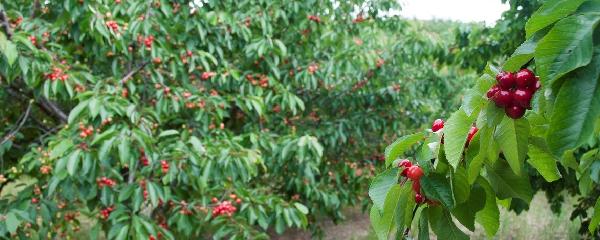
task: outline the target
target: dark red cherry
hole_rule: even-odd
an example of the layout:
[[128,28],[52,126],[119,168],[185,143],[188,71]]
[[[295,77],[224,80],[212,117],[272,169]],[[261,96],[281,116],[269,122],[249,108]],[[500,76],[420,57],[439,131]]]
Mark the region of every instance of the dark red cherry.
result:
[[437,132],[438,131],[444,127],[444,121],[441,119],[436,119],[433,123],[431,128],[433,132]]
[[497,85],[495,85],[491,87],[488,91],[486,95],[488,98],[492,98],[499,90],[500,92],[500,87]]
[[493,100],[498,107],[503,107],[511,105],[511,104],[513,100],[513,93],[509,91],[505,90],[500,90],[494,95]]
[[527,87],[532,86],[535,84],[536,78],[534,73],[528,69],[523,69],[521,70],[515,74],[516,86],[523,89]]
[[508,90],[514,87],[516,82],[515,75],[509,72],[500,72],[496,77],[496,79],[501,89],[506,90]]
[[513,100],[515,105],[525,108],[530,108],[531,106],[531,101],[533,93],[529,90],[525,90],[517,89],[513,94]]
[[516,105],[512,105],[505,108],[505,112],[507,115],[508,116],[513,119],[518,119],[522,117],[525,113],[525,108]]

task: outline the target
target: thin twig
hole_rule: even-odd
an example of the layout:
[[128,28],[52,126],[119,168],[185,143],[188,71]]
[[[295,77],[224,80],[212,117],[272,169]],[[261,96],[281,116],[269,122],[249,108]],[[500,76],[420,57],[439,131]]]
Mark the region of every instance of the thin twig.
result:
[[145,61],[147,62],[142,63],[139,67],[129,72],[126,76],[122,78],[120,82],[123,83],[124,83],[128,80],[134,75],[143,69],[149,62],[150,61]]
[[29,116],[31,108],[33,101],[30,101],[26,110],[24,114],[20,117],[19,121],[20,121],[14,130],[10,132],[4,136],[2,142],[0,142],[0,145],[2,145],[14,136],[23,126],[27,120]]
[[41,145],[43,143],[43,139],[47,136],[55,132],[64,127],[65,126],[61,124],[61,125],[55,127],[49,130],[43,134],[39,137],[38,136],[38,141]]

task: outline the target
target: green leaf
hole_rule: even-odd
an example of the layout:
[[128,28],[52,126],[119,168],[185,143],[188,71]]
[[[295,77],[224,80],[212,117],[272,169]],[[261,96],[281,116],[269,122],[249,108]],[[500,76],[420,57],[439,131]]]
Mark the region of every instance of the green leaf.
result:
[[128,164],[128,163],[130,156],[130,143],[128,138],[123,136],[122,135],[118,146],[118,151],[121,164]]
[[530,184],[529,176],[526,174],[522,174],[522,176],[516,175],[505,161],[499,160],[494,165],[490,166],[486,166],[487,174],[487,178],[499,199],[503,199],[510,198],[514,197],[519,198],[527,202],[530,202],[533,196],[533,191]]
[[73,108],[69,114],[68,118],[68,122],[69,124],[73,124],[74,122],[79,116],[83,111],[83,110],[88,109],[89,102],[87,101],[83,101]]
[[500,148],[513,171],[519,176],[522,172],[522,166],[526,158],[529,132],[529,122],[525,119],[521,119],[515,120],[505,117],[496,129],[495,138]]
[[159,198],[157,190],[152,182],[148,181],[147,184],[147,188],[149,197],[151,202],[154,207],[156,207],[158,206]]
[[494,236],[498,230],[499,226],[499,221],[500,215],[497,203],[496,202],[496,196],[494,191],[490,184],[482,177],[477,178],[477,182],[485,191],[486,195],[486,199],[484,208],[480,211],[476,213],[476,222],[482,225],[488,237]]
[[467,116],[472,116],[473,114],[477,114],[482,107],[489,102],[486,97],[484,97],[489,88],[496,83],[496,80],[491,76],[487,74],[483,74],[478,80],[475,87],[467,91],[463,99],[462,109],[464,110]]
[[463,110],[458,110],[452,114],[446,123],[444,129],[444,139],[445,137],[444,149],[449,163],[454,169],[457,167],[461,160],[468,133],[474,121],[474,118],[469,118]]
[[455,204],[459,204],[464,202],[468,200],[470,195],[470,190],[471,188],[468,181],[466,170],[462,167],[458,167],[455,172],[452,176],[451,180],[451,184],[453,195],[455,200]]
[[111,150],[114,142],[116,138],[114,137],[109,140],[105,141],[101,146],[98,152],[98,158],[99,160],[103,160],[107,157]]
[[17,48],[15,44],[9,41],[6,42],[6,47],[4,50],[4,55],[6,56],[7,60],[9,66],[12,66],[18,57],[18,53]]
[[383,222],[383,220],[379,212],[376,207],[373,206],[370,211],[370,216],[371,224],[379,240],[386,240],[387,238],[387,231],[386,227]]
[[431,227],[431,228],[439,239],[456,240],[468,240],[469,238],[466,234],[461,231],[454,223],[450,214],[447,210],[439,206],[431,206],[427,208],[427,213]]
[[[418,236],[418,240],[428,240],[430,239],[429,234],[428,215],[423,212],[422,211],[420,218],[419,217]],[[427,210],[425,209],[422,210],[425,211]]]
[[158,137],[160,138],[163,137],[175,135],[179,134],[180,133],[176,130],[172,130],[172,129],[170,130],[162,131],[159,135]]
[[6,227],[8,231],[12,234],[14,234],[16,231],[21,222],[13,212],[11,210],[6,216]]
[[190,142],[194,148],[195,151],[199,154],[203,154],[207,151],[206,150],[200,140],[195,136],[191,136],[190,138]]
[[129,229],[129,225],[125,225],[125,226],[121,228],[118,234],[115,239],[118,240],[123,240],[127,239],[127,237]]
[[89,106],[90,115],[91,117],[95,117],[99,114],[100,108],[100,103],[97,98],[92,98],[89,102],[88,106]]
[[534,56],[537,45],[539,41],[546,34],[546,30],[541,32],[538,32],[524,42],[515,50],[511,56],[505,63],[503,66],[504,71],[514,72],[520,70],[522,66],[529,62]]
[[424,176],[420,179],[421,187],[425,194],[427,198],[440,201],[442,204],[448,208],[454,208],[455,204],[453,195],[449,181],[445,176],[434,173],[429,174],[431,175]]
[[54,159],[61,156],[68,150],[72,147],[73,147],[73,141],[69,139],[65,139],[61,141],[56,145],[54,146],[51,152],[50,157],[52,159]]
[[593,48],[592,37],[595,26],[600,19],[600,15],[594,14],[585,14],[583,15],[577,15],[568,17],[558,22],[542,40],[538,44],[535,56],[538,73],[543,84],[547,86],[551,86],[555,80],[575,69],[588,64],[592,58]]
[[528,163],[532,165],[544,178],[547,182],[551,182],[559,179],[561,176],[557,166],[558,159],[553,156],[545,142],[544,139],[538,138],[531,138],[530,141],[528,154],[529,156]]
[[587,142],[593,135],[594,124],[597,118],[600,117],[600,85],[598,79],[600,75],[600,49],[595,52],[595,57],[592,63],[585,67],[577,70],[571,75],[567,76],[557,95],[553,112],[550,120],[550,124],[548,132],[547,141],[549,147],[555,156],[561,156],[564,151],[575,148]]
[[371,184],[369,190],[369,195],[374,204],[375,207],[380,210],[383,209],[384,201],[385,203],[386,196],[391,187],[398,184],[398,168],[390,168],[376,177]]
[[567,16],[575,11],[585,0],[570,0],[566,1],[562,0],[549,0],[544,3],[537,11],[533,13],[529,20],[527,22],[525,28],[527,38],[528,38],[537,31],[542,29]]
[[304,205],[300,203],[296,203],[298,202],[294,203],[294,205],[301,213],[306,215],[307,214],[309,213],[309,209]]
[[593,212],[593,216],[591,220],[590,219],[589,230],[592,234],[593,233],[597,230],[596,229],[600,223],[600,199],[599,197],[596,201]]
[[453,210],[452,208],[452,213],[461,224],[471,231],[475,231],[475,221],[476,213],[483,209],[485,205],[486,199],[486,193],[484,189],[480,186],[477,183],[470,192],[469,198],[464,202],[457,205]]
[[74,176],[77,171],[78,165],[79,167],[80,158],[80,154],[81,150],[79,148],[71,153],[68,159],[67,166],[67,170],[69,175]]
[[386,166],[388,166],[401,155],[408,150],[414,145],[420,141],[424,138],[424,133],[420,132],[421,133],[417,133],[410,135],[404,136],[398,139],[390,145],[385,149],[385,154]]
[[414,198],[414,193],[412,190],[411,184],[405,184],[403,185],[396,185],[391,188],[385,200],[383,211],[382,222],[386,229],[386,237],[395,229],[399,229],[400,232],[405,226],[410,225],[410,219],[412,216],[412,212],[415,205]]

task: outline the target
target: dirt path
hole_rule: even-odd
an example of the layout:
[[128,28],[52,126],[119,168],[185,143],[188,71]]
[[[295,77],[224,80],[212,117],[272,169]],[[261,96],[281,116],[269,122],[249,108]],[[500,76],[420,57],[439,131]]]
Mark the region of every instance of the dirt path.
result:
[[[336,225],[330,220],[328,220],[321,222],[321,227],[323,228],[325,240],[336,240],[340,239],[347,240],[359,240],[364,239],[369,235],[370,227],[370,221],[367,213],[362,213],[359,208],[347,210],[349,211],[345,213],[346,220]],[[281,235],[272,235],[272,240],[308,240],[312,239],[311,236],[310,231],[290,230]]]

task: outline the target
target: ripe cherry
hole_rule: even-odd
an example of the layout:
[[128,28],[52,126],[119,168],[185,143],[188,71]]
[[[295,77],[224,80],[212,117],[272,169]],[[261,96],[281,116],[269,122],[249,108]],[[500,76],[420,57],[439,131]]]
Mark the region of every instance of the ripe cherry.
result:
[[412,187],[413,191],[417,193],[421,193],[421,187],[420,182],[419,180],[415,180],[414,182],[413,180],[413,184]]
[[467,140],[467,145],[470,144],[470,143],[474,136],[478,131],[478,128],[474,126],[472,126],[468,133]]
[[495,85],[491,87],[488,91],[486,95],[489,98],[493,98],[496,93],[501,90],[499,86],[497,85]]
[[535,74],[531,71],[528,69],[523,69],[521,70],[515,74],[515,80],[517,87],[522,88],[528,87],[534,85],[536,80]]
[[437,132],[438,131],[444,127],[444,121],[441,119],[436,119],[433,123],[431,128],[433,132]]
[[511,104],[513,100],[513,94],[510,92],[506,90],[500,90],[494,95],[493,100],[498,107],[503,107],[511,105]]
[[414,181],[416,181],[420,179],[424,174],[423,170],[417,165],[412,165],[414,166],[409,167],[406,175],[407,177],[408,178]]
[[412,163],[407,159],[403,159],[398,165],[398,167],[404,168],[401,173],[401,177],[402,176],[406,177],[408,172],[408,170],[412,165]]
[[411,164],[410,160],[406,159],[402,160],[398,165],[400,167],[408,168],[412,166],[412,162]]
[[417,193],[415,196],[415,202],[418,204],[424,203],[426,199],[420,194]]
[[518,119],[522,117],[525,113],[525,108],[519,106],[513,105],[505,108],[505,112],[507,115],[508,116],[513,119]]
[[534,94],[530,91],[528,90],[524,90],[518,89],[514,92],[513,96],[514,104],[521,107],[526,108],[530,108],[531,104],[532,94]]
[[516,80],[514,74],[513,74],[509,72],[500,72],[496,77],[496,79],[501,89],[505,90],[509,90],[509,89],[514,87],[515,85]]

